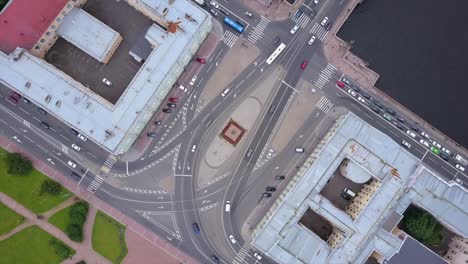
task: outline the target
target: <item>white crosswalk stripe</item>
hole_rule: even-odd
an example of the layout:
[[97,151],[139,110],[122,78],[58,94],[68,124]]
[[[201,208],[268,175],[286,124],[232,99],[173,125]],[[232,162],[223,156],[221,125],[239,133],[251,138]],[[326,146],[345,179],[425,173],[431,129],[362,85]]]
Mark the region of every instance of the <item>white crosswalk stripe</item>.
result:
[[95,193],[100,186],[104,181],[104,179],[98,176],[96,176],[90,184],[87,189],[92,193]]
[[114,155],[109,155],[109,156],[106,160],[101,168],[101,172],[102,171],[105,173],[109,173],[113,165],[116,163],[117,159]]
[[306,25],[310,22],[311,18],[305,14],[303,13],[299,16],[295,15],[290,19],[302,28],[306,27]]
[[68,147],[67,147],[64,145],[62,145],[61,148],[63,153],[68,154]]
[[320,89],[322,89],[330,80],[334,74],[336,70],[336,67],[331,64],[328,64],[321,72],[317,80],[315,81],[314,85]]
[[227,45],[227,46],[232,47],[238,38],[238,36],[232,32],[228,30],[226,30],[221,40]]
[[328,33],[328,32],[324,27],[317,23],[316,22],[310,31],[311,34],[316,36],[320,41],[323,41],[324,39]]
[[250,244],[245,243],[240,249],[235,257],[232,261],[233,264],[237,264],[246,263],[246,264],[255,263],[252,261],[255,261],[253,255],[254,254],[256,250],[249,245]]
[[326,113],[330,111],[334,105],[327,97],[323,96],[318,102],[316,106],[318,108],[321,110]]
[[255,44],[263,35],[264,34],[263,32],[268,25],[270,21],[270,20],[262,16],[260,21],[257,25],[253,27],[253,29],[249,34],[247,38],[249,41]]

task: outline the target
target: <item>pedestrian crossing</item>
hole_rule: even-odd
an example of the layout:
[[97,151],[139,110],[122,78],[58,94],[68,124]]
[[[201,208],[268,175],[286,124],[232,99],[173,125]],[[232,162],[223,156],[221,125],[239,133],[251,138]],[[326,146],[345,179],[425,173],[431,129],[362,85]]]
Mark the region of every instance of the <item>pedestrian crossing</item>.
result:
[[112,167],[116,162],[117,160],[116,156],[112,155],[109,155],[109,156],[106,160],[101,168],[101,172],[102,171],[105,173],[109,173]]
[[244,244],[237,253],[236,257],[232,260],[232,263],[235,264],[248,263],[246,264],[254,263],[255,261],[253,255],[254,254],[256,250],[249,245],[248,243],[244,243]]
[[87,188],[89,192],[94,193],[95,193],[100,186],[104,181],[104,179],[98,176],[96,176]]
[[327,31],[324,27],[317,23],[315,23],[315,24],[310,31],[311,34],[316,36],[320,41],[323,41],[326,36],[327,35],[329,31]]
[[326,113],[327,113],[332,109],[334,105],[327,97],[323,96],[318,102],[316,105],[316,107]]
[[260,21],[257,25],[253,27],[253,30],[249,33],[248,37],[247,37],[249,41],[255,44],[263,35],[264,34],[263,32],[268,25],[270,21],[270,20],[262,16]]
[[68,147],[62,144],[61,148],[63,153],[67,154],[68,156]]
[[306,25],[310,22],[311,18],[305,14],[303,13],[299,16],[297,16],[297,13],[290,19],[302,28],[306,27]]
[[232,32],[228,30],[226,30],[221,40],[227,45],[227,46],[232,47],[238,38],[238,36]]
[[329,81],[333,76],[336,70],[336,67],[329,63],[328,63],[326,67],[320,72],[319,78],[315,81],[314,85],[320,89],[322,89]]

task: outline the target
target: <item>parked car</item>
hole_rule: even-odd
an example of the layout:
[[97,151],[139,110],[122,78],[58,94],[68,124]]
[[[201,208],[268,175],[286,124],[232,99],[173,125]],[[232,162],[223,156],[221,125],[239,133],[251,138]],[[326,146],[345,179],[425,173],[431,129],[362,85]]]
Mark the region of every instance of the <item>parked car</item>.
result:
[[373,100],[374,105],[375,105],[382,109],[384,108],[384,106],[381,102],[377,100]]
[[434,140],[433,139],[431,143],[436,147],[440,149],[442,148],[441,144],[437,142]]
[[268,192],[272,192],[276,191],[276,187],[266,187],[266,191]]
[[77,151],[80,151],[81,149],[81,147],[73,143],[71,146],[71,147]]
[[194,75],[191,80],[189,84],[193,86],[194,85],[196,80],[197,80],[197,76],[195,75]]
[[340,88],[344,88],[345,86],[345,84],[343,82],[339,81],[337,81],[336,85]]
[[407,148],[409,148],[407,149],[411,148],[411,144],[404,140],[403,140],[401,144]]
[[428,148],[430,147],[429,143],[423,139],[419,139],[421,140],[419,142],[423,145]]
[[20,100],[22,97],[19,93],[15,92],[12,92],[10,96],[18,100]]
[[218,16],[218,12],[216,10],[212,9],[209,10],[211,14],[215,17],[217,17]]
[[332,29],[333,23],[329,23],[325,26],[325,30],[330,31],[331,27]]
[[76,168],[77,164],[76,166],[76,163],[75,163],[70,160],[66,163],[71,167],[74,168]]
[[455,167],[459,170],[463,172],[465,171],[465,169],[462,165],[458,164],[456,164]]
[[413,131],[418,132],[421,130],[415,125],[413,124],[410,124],[410,127]]
[[176,104],[174,103],[167,103],[167,106],[171,108],[176,108]]
[[212,1],[211,0],[210,5],[217,9],[219,9],[219,5],[216,1]]
[[442,152],[443,152],[450,156],[452,153],[450,150],[445,147],[443,147],[441,148]]
[[422,131],[421,134],[424,138],[429,139],[431,138],[426,132]]
[[358,98],[358,102],[359,101],[364,104],[367,102],[360,96]]
[[147,135],[148,137],[155,138],[156,137],[156,133],[152,132],[148,132]]
[[286,178],[284,177],[286,176],[279,175],[275,176],[275,179],[278,180],[283,180]]
[[417,137],[416,136],[416,134],[410,130],[408,130],[407,129],[406,134],[413,138]]
[[41,126],[47,129],[50,129],[50,125],[47,123],[43,121],[41,122]]
[[369,100],[371,100],[371,98],[372,98],[370,94],[363,92],[361,93],[363,97]]
[[230,89],[228,88],[226,88],[221,94],[222,97],[225,97],[228,93],[229,95]]
[[230,14],[227,10],[220,8],[219,7],[220,12],[226,16],[229,16]]
[[162,123],[162,121],[161,120],[157,120],[157,122],[156,120],[154,124],[157,125],[161,125]]
[[355,91],[352,89],[348,89],[348,91],[346,91],[354,97],[357,95]]
[[387,107],[386,110],[386,112],[393,116],[396,115],[396,111],[391,108]]
[[204,58],[199,57],[195,59],[197,60],[196,61],[202,64],[205,64],[206,63],[206,59]]
[[8,101],[14,104],[15,106],[18,102],[19,101],[15,98],[11,96],[9,96],[8,99]]
[[373,105],[369,105],[369,108],[376,113],[379,113],[380,112],[380,108],[376,107],[378,106]]
[[254,255],[254,256],[257,260],[261,260],[262,258],[262,257],[259,253],[255,252]]
[[110,87],[111,85],[112,87],[112,81],[111,83],[108,79],[104,78],[102,80],[103,83]]
[[349,86],[353,85],[352,84],[350,80],[345,77],[342,77],[341,80],[342,82]]
[[391,122],[392,120],[392,116],[387,113],[384,113],[383,117],[388,121]]
[[442,152],[441,151],[440,156],[443,160],[448,161],[450,160],[450,156],[449,156],[446,154]]
[[79,134],[76,136],[83,141],[86,142],[87,141],[87,137],[83,136],[85,135]]
[[168,108],[164,108],[162,111],[165,113],[172,113],[172,109]]
[[245,155],[245,159],[250,159],[253,153],[253,149],[248,149],[248,150]]
[[168,102],[178,103],[179,102],[178,98],[174,97],[170,97],[168,100],[170,101]]
[[264,192],[262,195],[262,197],[264,197],[268,198],[272,196],[272,194],[267,192]]

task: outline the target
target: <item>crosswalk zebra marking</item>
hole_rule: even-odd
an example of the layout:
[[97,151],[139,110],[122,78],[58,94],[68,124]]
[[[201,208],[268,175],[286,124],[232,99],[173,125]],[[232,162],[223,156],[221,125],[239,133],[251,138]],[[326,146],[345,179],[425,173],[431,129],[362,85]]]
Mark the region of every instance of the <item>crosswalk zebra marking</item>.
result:
[[228,30],[226,30],[221,40],[227,45],[227,46],[232,47],[238,38],[238,36],[232,32]]
[[270,21],[270,20],[262,16],[261,15],[261,19],[259,23],[253,27],[253,29],[249,34],[247,38],[249,41],[255,44],[259,39],[261,39],[264,34],[263,32],[268,25]]
[[310,22],[311,18],[305,14],[303,13],[299,16],[295,15],[290,19],[302,28],[306,27],[306,25]]
[[327,64],[327,65],[320,73],[319,78],[315,81],[314,85],[320,89],[322,89],[330,80],[334,74],[336,70],[336,68],[335,66],[331,64]]
[[98,176],[96,176],[87,188],[88,191],[92,193],[95,193],[100,186],[104,181],[104,179]]
[[324,27],[317,23],[316,22],[310,31],[311,34],[317,36],[315,37],[321,41],[325,40],[324,39],[327,35],[329,31],[327,31]]
[[117,160],[116,156],[112,155],[109,155],[109,156],[106,160],[101,168],[101,172],[102,171],[105,173],[109,173],[112,167],[116,162]]
[[334,105],[327,97],[323,96],[318,102],[315,106],[324,112],[327,113],[332,109]]

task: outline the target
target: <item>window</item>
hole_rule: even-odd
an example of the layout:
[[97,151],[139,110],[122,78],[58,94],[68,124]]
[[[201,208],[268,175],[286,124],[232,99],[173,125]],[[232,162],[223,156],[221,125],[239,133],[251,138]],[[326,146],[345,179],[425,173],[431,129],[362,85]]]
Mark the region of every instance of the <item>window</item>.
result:
[[39,50],[40,48],[37,44],[35,47],[35,50]]
[[61,18],[57,17],[59,18],[56,18],[56,22],[61,22]]
[[49,32],[48,30],[45,34],[46,36],[50,36],[51,34],[50,30]]
[[71,4],[67,4],[67,8],[70,9],[72,8],[72,5]]
[[40,43],[45,43],[45,39],[40,39]]
[[52,25],[51,28],[55,30],[57,28],[56,25]]

